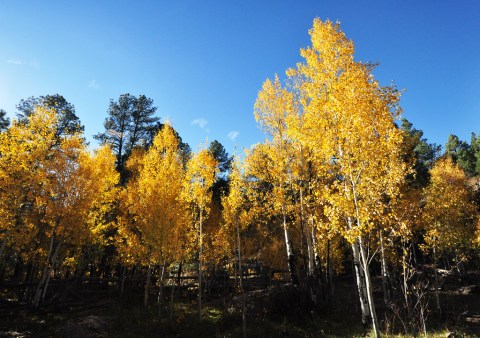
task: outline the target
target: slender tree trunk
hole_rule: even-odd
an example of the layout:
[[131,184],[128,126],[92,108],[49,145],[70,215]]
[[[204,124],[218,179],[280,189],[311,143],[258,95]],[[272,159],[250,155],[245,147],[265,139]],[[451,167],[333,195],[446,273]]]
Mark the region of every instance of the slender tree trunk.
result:
[[171,289],[170,307],[170,321],[174,320],[173,319],[173,309],[174,303],[175,289],[176,283],[173,283]]
[[144,306],[147,307],[148,305],[148,301],[150,289],[151,277],[151,269],[150,264],[147,269],[147,274],[145,286],[144,293]]
[[123,267],[122,278],[120,292],[120,297],[122,297],[123,296],[125,283],[126,273],[127,266],[125,264]]
[[354,262],[354,266],[356,277],[359,298],[362,315],[362,321],[363,325],[367,325],[370,317],[370,313],[367,298],[365,285],[365,279],[364,272],[362,268],[359,250],[359,244],[356,240],[352,245],[352,249]]
[[[410,287],[408,283],[411,276],[410,273],[409,260],[407,256],[407,252],[406,241],[402,239],[402,279],[403,285],[402,289],[406,310],[407,308],[407,318],[408,322],[412,322],[412,312],[410,294],[410,290],[409,292]],[[413,336],[417,336],[416,335],[415,325],[412,325],[412,331]],[[409,332],[404,332],[407,334]]]
[[419,263],[418,260],[416,249],[415,243],[412,238],[411,243],[412,251],[414,267],[417,268]]
[[183,268],[183,258],[180,262],[178,271],[177,276],[177,284],[180,285],[181,281],[182,272]]
[[42,295],[42,301],[44,300],[49,283],[53,269],[54,269],[58,255],[59,250],[63,241],[64,240],[60,240],[56,248],[53,256],[52,259],[51,265],[47,274],[47,277]]
[[157,302],[158,304],[158,318],[161,319],[162,315],[163,295],[163,287],[164,275],[166,263],[164,261],[164,263],[160,268],[160,269],[159,290]]
[[[380,337],[380,332],[373,297],[372,286],[369,269],[369,265],[368,258],[365,252],[365,247],[362,234],[358,235],[358,242],[360,254],[360,258],[361,268],[363,268],[366,293],[370,314],[371,316],[374,333],[376,337]],[[358,228],[361,229],[362,225],[360,219],[360,210],[358,202],[358,197],[356,191],[356,187],[355,182],[352,177],[350,177],[353,199],[356,215],[356,220]]]
[[312,246],[314,258],[314,263],[315,289],[320,290],[317,294],[317,301],[319,297],[318,294],[320,292],[320,296],[323,302],[327,300],[327,295],[325,287],[326,287],[326,279],[323,273],[322,268],[321,259],[318,250],[318,244],[315,225],[313,223],[313,219],[310,220],[311,230]]
[[304,222],[305,217],[304,216],[303,195],[303,189],[301,186],[300,191],[300,220],[303,225],[305,223],[305,232],[307,245],[308,257],[308,272],[309,276],[313,277],[315,269],[315,259],[312,242],[311,233],[309,226],[309,222]]
[[441,315],[441,307],[439,293],[439,281],[437,269],[438,267],[438,261],[436,251],[436,246],[434,242],[433,248],[434,266],[434,283],[435,291],[436,305],[436,309],[440,318]]
[[8,231],[5,233],[0,245],[0,262],[4,260],[2,260],[4,249],[5,251],[7,239],[9,233]]
[[321,261],[318,250],[318,243],[316,233],[316,228],[314,224],[312,219],[311,223],[312,243],[314,258],[315,265],[314,263],[315,268],[317,268],[321,265]]
[[293,246],[291,241],[289,238],[286,219],[286,213],[283,207],[283,224],[285,240],[286,247],[287,253],[287,259],[288,265],[291,281],[293,285],[298,285],[298,279],[296,271],[295,262],[295,258],[293,250]]
[[380,337],[380,332],[374,301],[373,296],[371,279],[369,270],[369,266],[368,259],[365,252],[365,246],[363,242],[363,236],[361,235],[359,236],[360,260],[364,271],[365,279],[365,284],[368,303],[372,321],[373,327],[374,332],[376,337]]
[[238,257],[238,264],[239,276],[240,288],[242,295],[242,326],[243,338],[247,337],[246,315],[246,305],[245,292],[243,286],[243,274],[242,270],[241,249],[240,233],[239,226],[238,217],[237,215],[236,224],[237,239]]
[[42,288],[45,282],[47,277],[47,273],[49,268],[51,255],[52,255],[55,234],[53,231],[50,240],[46,263],[42,273],[41,278],[37,286],[33,302],[34,307],[37,308],[40,302],[41,295],[42,291]]
[[170,310],[170,320],[173,320],[173,311],[174,307],[175,287],[176,285],[180,286],[181,280],[182,269],[183,261],[183,257],[180,261],[178,270],[177,274],[177,278],[176,283],[173,284],[172,289],[171,295]]
[[380,247],[381,263],[382,285],[383,294],[384,296],[384,300],[385,304],[388,304],[390,300],[389,292],[387,284],[388,278],[388,273],[386,264],[385,251],[383,238],[383,234],[382,230],[379,230]]
[[199,266],[198,285],[199,283],[198,292],[198,316],[199,320],[201,320],[202,298],[202,262],[203,240],[203,231],[202,218],[203,214],[202,209],[200,206],[199,219]]
[[335,296],[334,295],[334,288],[331,264],[331,253],[330,255],[331,250],[330,239],[327,240],[327,244],[326,273],[326,279],[328,283],[329,292],[331,297]]

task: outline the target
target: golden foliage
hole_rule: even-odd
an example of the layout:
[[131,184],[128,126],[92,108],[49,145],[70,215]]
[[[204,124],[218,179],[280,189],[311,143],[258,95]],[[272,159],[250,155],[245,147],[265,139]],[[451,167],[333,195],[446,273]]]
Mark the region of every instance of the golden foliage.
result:
[[441,251],[457,249],[463,247],[471,245],[475,229],[474,220],[475,210],[470,189],[464,171],[449,158],[442,158],[436,162],[431,171],[431,182],[424,192],[425,205],[423,214],[424,228],[426,232],[425,239],[427,245]]

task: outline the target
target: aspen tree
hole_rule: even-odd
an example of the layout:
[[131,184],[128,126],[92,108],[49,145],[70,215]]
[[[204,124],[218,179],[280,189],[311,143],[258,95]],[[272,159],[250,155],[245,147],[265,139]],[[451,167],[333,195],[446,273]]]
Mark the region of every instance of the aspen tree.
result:
[[424,223],[424,227],[426,231],[425,238],[427,249],[431,249],[433,256],[435,272],[435,285],[436,307],[438,312],[441,313],[441,309],[438,289],[439,287],[437,269],[438,259],[443,253],[450,252],[458,257],[458,248],[466,248],[470,246],[474,237],[474,217],[475,209],[472,199],[471,192],[467,184],[467,180],[464,172],[458,165],[454,164],[451,158],[447,157],[439,160],[435,163],[431,171],[431,183],[424,191],[425,206],[423,211]]
[[268,219],[272,218],[276,221],[280,223],[280,228],[283,233],[286,256],[286,261],[291,281],[294,285],[298,285],[298,279],[296,267],[296,260],[291,232],[291,223],[292,199],[291,186],[289,177],[290,171],[288,168],[292,160],[286,152],[287,146],[278,147],[278,144],[268,140],[263,143],[255,145],[251,151],[247,153],[245,160],[246,168],[245,166],[246,175],[250,176],[254,178],[250,184],[249,190],[251,194],[256,195],[250,198],[255,201],[256,207],[250,211],[262,214]]
[[[14,223],[15,231],[20,230],[22,222],[27,221],[33,228],[32,232],[40,246],[37,250],[45,260],[43,268],[33,301],[34,305],[38,306],[40,302],[45,296],[49,281],[63,245],[76,246],[90,238],[90,229],[87,222],[88,214],[102,185],[106,173],[94,174],[98,172],[91,156],[86,150],[82,136],[78,134],[65,134],[59,135],[56,112],[37,107],[34,113],[29,116],[27,121],[13,124],[9,138],[9,146],[17,150],[23,147],[23,152],[18,154],[17,158],[10,157],[14,164],[18,159],[22,173],[29,172],[28,181],[16,181],[28,192],[26,200],[24,193],[17,196],[21,208],[14,211],[17,212],[27,210],[30,216],[25,218],[18,215]],[[12,179],[18,180],[20,172],[13,173]],[[14,209],[19,204],[12,200]],[[1,159],[7,160],[8,156]]]
[[324,195],[327,201],[324,211],[334,228],[351,243],[355,262],[359,292],[364,322],[368,316],[372,319],[373,329],[376,335],[380,334],[373,297],[369,266],[370,259],[366,249],[365,235],[370,233],[384,214],[382,204],[386,195],[392,201],[398,194],[398,188],[404,179],[406,166],[402,163],[400,149],[403,136],[393,122],[401,110],[398,104],[399,94],[395,87],[381,87],[372,75],[373,65],[354,61],[354,45],[341,30],[339,24],[315,19],[310,33],[312,46],[301,50],[300,54],[305,60],[286,72],[291,84],[289,88],[277,90],[277,96],[282,96],[284,100],[276,100],[275,108],[283,103],[283,107],[277,110],[284,112],[297,104],[302,113],[303,122],[301,130],[294,123],[288,124],[286,129],[292,139],[297,139],[314,152],[312,158],[319,171],[336,177],[324,186]]
[[284,88],[283,89],[277,75],[273,82],[269,80],[265,81],[255,103],[254,110],[254,114],[257,121],[261,126],[266,134],[272,138],[264,142],[263,150],[270,160],[270,166],[262,168],[257,166],[258,169],[270,171],[265,175],[264,173],[262,179],[273,185],[273,193],[271,194],[274,210],[281,215],[283,228],[284,232],[288,266],[293,284],[297,284],[298,280],[295,263],[296,259],[290,234],[287,220],[292,204],[289,200],[291,197],[293,161],[295,161],[293,153],[293,148],[287,134],[287,116],[294,113],[294,106],[293,95]]
[[243,337],[245,338],[247,330],[246,327],[246,310],[245,291],[243,287],[242,253],[240,233],[241,228],[245,226],[244,221],[246,217],[245,204],[245,194],[242,174],[240,170],[240,165],[236,159],[233,163],[229,178],[230,184],[229,195],[222,197],[222,204],[224,209],[223,214],[225,225],[235,229],[237,246],[236,248],[238,260],[238,270],[240,285],[240,290],[242,294],[242,323]]
[[203,221],[208,215],[212,196],[211,187],[215,180],[217,169],[217,162],[210,152],[206,149],[201,149],[188,161],[185,178],[183,185],[183,197],[186,202],[190,204],[193,210],[193,214],[197,214],[194,219],[198,219],[198,233],[199,273],[198,280],[199,284],[198,297],[198,313],[199,319],[201,319],[202,297],[202,290],[203,240]]
[[[35,197],[33,193],[39,181],[39,171],[34,169],[38,166],[40,153],[48,150],[53,144],[54,129],[52,127],[56,120],[54,114],[32,117],[32,122],[27,126],[14,120],[12,126],[0,135],[0,201],[1,209],[0,234],[1,238],[0,259],[8,243],[17,248],[24,246],[35,236],[37,230],[34,223],[33,208]],[[45,144],[49,138],[53,143]]]
[[[160,266],[159,271],[165,271],[169,264],[179,258],[179,245],[186,212],[185,205],[181,199],[181,195],[184,176],[184,171],[178,141],[169,124],[166,124],[154,139],[153,144],[142,159],[135,187],[129,195],[131,213],[135,216],[138,229],[141,234],[141,243],[145,248],[146,257],[144,258],[146,266]],[[159,312],[160,313],[163,285],[163,279],[164,273],[160,273]],[[145,298],[148,302],[148,290]]]

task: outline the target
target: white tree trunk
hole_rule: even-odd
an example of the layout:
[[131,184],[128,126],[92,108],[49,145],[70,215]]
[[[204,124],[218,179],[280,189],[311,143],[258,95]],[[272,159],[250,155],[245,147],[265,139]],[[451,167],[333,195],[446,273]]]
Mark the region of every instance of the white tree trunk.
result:
[[297,285],[298,281],[297,282],[296,270],[294,262],[295,259],[293,251],[293,246],[291,241],[289,238],[286,219],[286,213],[283,207],[283,224],[285,241],[287,254],[288,270],[289,268],[290,277],[293,285]]
[[203,236],[202,214],[202,208],[200,208],[199,215],[199,268],[198,285],[199,283],[198,292],[198,314],[199,320],[201,320],[202,298],[202,258],[203,244],[203,240],[202,236]]
[[367,298],[365,284],[365,279],[364,272],[361,266],[361,262],[359,250],[359,245],[358,240],[352,244],[352,249],[354,262],[354,266],[356,277],[357,286],[360,304],[362,315],[362,322],[365,326],[367,324],[370,317],[370,313]]
[[376,337],[380,337],[380,332],[374,301],[373,296],[371,279],[369,271],[369,265],[367,256],[365,252],[365,247],[363,241],[363,236],[360,234],[359,239],[360,256],[363,270],[364,270],[365,280],[365,285],[368,303],[371,316],[374,333]]
[[37,286],[36,292],[33,300],[33,304],[35,308],[37,308],[40,302],[41,297],[42,293],[42,288],[44,285],[47,278],[47,274],[49,269],[50,263],[50,259],[52,254],[55,235],[55,234],[53,231],[50,240],[49,247],[49,251],[48,251],[46,263],[42,273],[41,279]]
[[159,288],[158,296],[157,300],[158,306],[158,314],[159,320],[162,316],[162,312],[163,298],[163,287],[164,275],[166,263],[164,263],[160,268]]
[[300,187],[300,219],[303,225],[303,223],[305,223],[306,240],[307,244],[308,258],[308,272],[309,278],[313,276],[315,271],[315,258],[313,250],[312,240],[311,233],[309,225],[309,222],[304,222],[305,219],[304,215],[303,196],[303,187]]
[[386,264],[385,251],[382,230],[380,230],[379,233],[380,245],[381,265],[382,283],[382,287],[384,298],[385,305],[386,304],[388,304],[390,300],[389,292],[387,284],[388,278],[388,273]]
[[56,263],[57,258],[60,247],[63,241],[61,240],[60,240],[56,248],[53,256],[52,259],[51,265],[47,273],[47,278],[44,287],[42,295],[42,301],[44,300],[49,283],[51,276],[53,270]]

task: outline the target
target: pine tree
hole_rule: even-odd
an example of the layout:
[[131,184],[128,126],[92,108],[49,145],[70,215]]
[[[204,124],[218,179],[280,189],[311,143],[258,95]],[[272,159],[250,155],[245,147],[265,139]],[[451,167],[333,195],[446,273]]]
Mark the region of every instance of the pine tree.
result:
[[94,138],[98,140],[103,144],[108,144],[116,154],[117,160],[116,166],[121,175],[121,184],[125,184],[129,174],[125,170],[126,161],[136,146],[144,146],[148,141],[151,131],[159,120],[158,117],[153,116],[156,110],[151,99],[147,98],[143,95],[136,97],[128,93],[120,95],[118,101],[110,101],[108,112],[109,116],[105,120],[104,125],[105,131],[94,136]]

